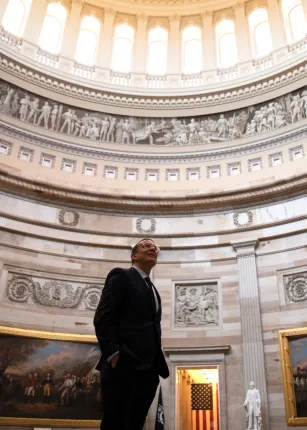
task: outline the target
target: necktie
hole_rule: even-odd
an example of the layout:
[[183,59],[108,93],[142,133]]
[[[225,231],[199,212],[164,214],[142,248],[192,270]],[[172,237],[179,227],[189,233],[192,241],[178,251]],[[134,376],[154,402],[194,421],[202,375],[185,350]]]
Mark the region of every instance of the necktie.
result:
[[154,291],[154,286],[150,278],[151,277],[147,277],[145,278],[144,278],[146,283],[148,286],[150,290],[151,300],[154,312],[155,315],[157,311],[157,304],[156,299],[157,301]]

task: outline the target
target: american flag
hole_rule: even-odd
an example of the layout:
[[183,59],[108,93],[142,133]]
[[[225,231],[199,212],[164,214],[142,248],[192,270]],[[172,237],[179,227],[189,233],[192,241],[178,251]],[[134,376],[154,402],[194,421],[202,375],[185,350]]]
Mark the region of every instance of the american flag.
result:
[[204,384],[191,384],[192,416],[192,430],[219,430],[219,410],[218,387],[218,383],[209,383]]

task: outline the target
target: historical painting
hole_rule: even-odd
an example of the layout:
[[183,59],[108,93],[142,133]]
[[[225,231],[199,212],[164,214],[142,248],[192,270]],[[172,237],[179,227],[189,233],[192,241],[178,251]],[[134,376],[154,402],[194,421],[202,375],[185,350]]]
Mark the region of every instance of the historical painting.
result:
[[201,145],[217,142],[224,142],[252,136],[267,132],[307,118],[307,86],[295,91],[263,103],[236,110],[216,114],[182,118],[153,118],[113,115],[101,112],[89,111],[76,107],[62,104],[26,91],[0,79],[0,113],[14,117],[22,121],[63,134],[70,135],[80,138],[109,143],[162,146]]
[[0,327],[0,425],[41,425],[53,427],[99,427],[101,410],[100,405],[100,384],[99,373],[95,370],[95,366],[101,355],[94,336],[59,334]]
[[303,425],[307,425],[307,328],[300,328],[302,329],[283,330],[279,332],[280,345],[281,351],[281,358],[283,370],[283,374],[285,401],[287,420],[288,425],[298,426]]
[[174,318],[174,327],[205,327],[203,326],[211,327],[215,327],[219,325],[219,309],[218,284],[216,283],[209,284],[205,283],[185,284],[185,283],[175,284],[174,299],[175,297]]

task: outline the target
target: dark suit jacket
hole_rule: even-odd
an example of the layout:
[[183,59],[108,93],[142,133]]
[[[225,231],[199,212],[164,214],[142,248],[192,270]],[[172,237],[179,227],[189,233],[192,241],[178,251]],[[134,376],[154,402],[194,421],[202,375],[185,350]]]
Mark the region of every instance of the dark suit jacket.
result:
[[165,378],[169,376],[169,371],[161,347],[161,300],[158,291],[155,289],[159,305],[158,313],[153,303],[152,294],[141,275],[133,267],[129,269],[115,268],[108,274],[94,318],[94,325],[102,356],[96,368],[100,370],[110,356],[117,351],[120,351],[119,361],[130,369],[139,370],[146,370],[152,367],[156,368],[159,375]]

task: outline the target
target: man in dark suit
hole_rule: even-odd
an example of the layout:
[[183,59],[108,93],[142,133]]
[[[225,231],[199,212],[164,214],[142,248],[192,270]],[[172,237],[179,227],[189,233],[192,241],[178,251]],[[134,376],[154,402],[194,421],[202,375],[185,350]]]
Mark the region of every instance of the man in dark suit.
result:
[[101,424],[101,430],[142,430],[151,404],[154,398],[159,381],[159,375],[166,379],[170,374],[161,347],[161,300],[158,292],[152,283],[149,276],[151,269],[156,265],[159,250],[152,239],[143,239],[134,246],[131,253],[132,267],[128,269],[115,268],[108,274],[94,318],[94,324],[102,355],[97,367],[101,374],[102,419]]

